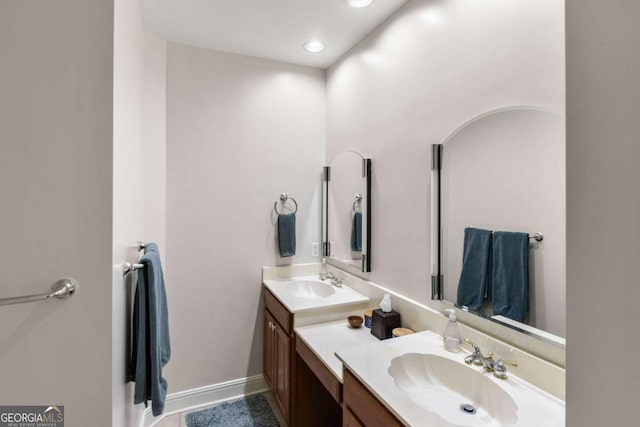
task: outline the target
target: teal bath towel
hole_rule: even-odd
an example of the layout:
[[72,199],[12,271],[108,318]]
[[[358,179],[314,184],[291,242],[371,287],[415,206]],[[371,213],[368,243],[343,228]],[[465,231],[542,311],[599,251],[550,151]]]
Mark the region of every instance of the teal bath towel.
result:
[[495,232],[493,237],[492,308],[494,315],[501,315],[517,321],[523,322],[528,311],[529,307],[528,253],[528,245],[529,239],[527,233],[513,232]]
[[354,212],[352,224],[351,241],[351,251],[362,252],[362,212]]
[[162,376],[162,369],[169,361],[171,354],[168,320],[168,311],[165,285],[158,247],[155,243],[147,243],[145,253],[139,262],[144,265],[143,269],[138,270],[138,274],[134,306],[134,325],[132,358],[130,368],[130,380],[135,380],[134,399],[134,404],[144,403],[146,407],[148,399],[152,401],[152,412],[155,417],[163,413],[168,385],[166,380]]
[[462,269],[458,285],[457,300],[457,305],[467,307],[472,310],[478,310],[482,307],[484,300],[488,297],[489,287],[491,280],[491,253],[492,231],[468,227],[464,233],[464,244]]
[[289,257],[295,255],[296,251],[296,217],[294,213],[289,214],[278,214],[278,237],[280,256],[283,257]]

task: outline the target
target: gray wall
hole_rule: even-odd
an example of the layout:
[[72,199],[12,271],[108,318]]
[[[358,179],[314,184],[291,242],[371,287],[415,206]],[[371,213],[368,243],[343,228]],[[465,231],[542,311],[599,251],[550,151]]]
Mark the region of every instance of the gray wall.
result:
[[[320,175],[324,163],[325,119],[325,97],[324,74],[321,70],[200,49],[170,43],[168,49],[167,88],[167,280],[173,353],[166,371],[173,392],[185,390],[262,373],[261,266],[312,261],[310,244],[320,240]],[[292,258],[280,258],[277,251],[273,205],[283,191],[297,199],[297,255]]]
[[47,301],[31,304],[0,307],[0,402],[4,405],[15,404],[64,405],[67,426],[111,426],[111,294],[112,210],[113,0],[59,0],[55,1],[6,1],[0,2],[0,172],[0,197],[3,201],[0,225],[0,298],[45,292],[60,277],[71,276],[79,282],[78,294],[67,301]]
[[640,51],[637,44],[640,39],[640,3],[632,1],[567,0],[567,242],[567,318],[568,322],[567,377],[567,426],[638,425],[637,401],[640,379],[636,365],[640,347],[638,337],[638,308],[640,304],[638,265],[640,258],[640,166]]
[[128,358],[127,333],[130,327],[130,294],[135,275],[129,275],[127,284],[123,283],[122,266],[123,261],[136,262],[140,255],[134,245],[139,240],[158,243],[162,254],[165,248],[165,216],[166,122],[165,118],[166,78],[166,42],[143,30],[140,1],[116,0],[114,8],[114,49],[113,188],[113,327],[112,339],[113,343],[112,375],[113,387],[113,425],[124,426],[126,421],[132,426],[137,424],[145,405],[133,406],[132,383],[125,385],[126,363]]

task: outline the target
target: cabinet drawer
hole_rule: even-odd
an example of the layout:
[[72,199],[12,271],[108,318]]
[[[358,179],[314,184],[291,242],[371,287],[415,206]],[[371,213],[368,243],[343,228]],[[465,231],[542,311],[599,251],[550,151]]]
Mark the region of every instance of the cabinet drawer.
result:
[[267,288],[263,286],[264,302],[265,306],[287,334],[291,334],[293,331],[293,314],[289,312],[271,292]]
[[344,369],[343,373],[344,385],[344,408],[350,410],[361,423],[367,427],[400,427],[404,425],[347,369]]
[[296,335],[295,340],[296,351],[301,358],[306,364],[338,404],[342,404],[342,385],[339,381],[333,374],[321,361],[305,343]]

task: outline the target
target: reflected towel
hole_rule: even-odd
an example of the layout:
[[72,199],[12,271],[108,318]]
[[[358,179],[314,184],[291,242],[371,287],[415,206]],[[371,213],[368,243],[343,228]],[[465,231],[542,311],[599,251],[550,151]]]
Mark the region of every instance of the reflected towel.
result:
[[168,385],[166,380],[162,376],[162,369],[169,361],[171,354],[169,335],[167,303],[165,285],[159,251],[156,243],[148,243],[145,248],[145,253],[139,262],[144,265],[143,269],[138,270],[138,274],[134,306],[134,328],[132,360],[130,368],[130,379],[135,380],[134,399],[135,404],[142,403],[146,406],[149,399],[152,403],[152,412],[155,417],[163,413]]
[[280,256],[283,257],[289,257],[295,255],[296,251],[296,230],[295,232],[296,219],[295,214],[291,213],[292,214],[278,214],[278,236]]
[[529,239],[527,233],[513,232],[495,232],[493,237],[492,308],[494,315],[501,315],[520,322],[524,321],[529,308],[528,259],[528,245]]
[[458,286],[457,297],[457,303],[458,305],[467,307],[472,310],[479,310],[488,295],[491,271],[490,267],[492,232],[487,230],[465,227],[464,239],[463,260],[462,269]]
[[354,212],[352,224],[351,241],[351,250],[354,251],[358,251],[358,252],[362,251],[362,212]]

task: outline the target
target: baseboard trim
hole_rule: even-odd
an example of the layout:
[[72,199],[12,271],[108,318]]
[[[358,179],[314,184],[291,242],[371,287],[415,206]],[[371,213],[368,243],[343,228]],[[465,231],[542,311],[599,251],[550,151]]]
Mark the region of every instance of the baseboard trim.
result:
[[259,374],[251,377],[242,378],[189,390],[179,392],[168,395],[165,402],[165,411],[161,417],[153,417],[150,407],[145,409],[140,426],[141,427],[150,427],[159,421],[164,417],[178,413],[216,404],[225,401],[244,396],[266,391],[268,390],[268,386],[264,379],[263,375]]

